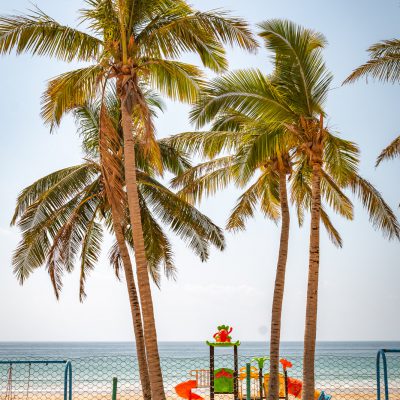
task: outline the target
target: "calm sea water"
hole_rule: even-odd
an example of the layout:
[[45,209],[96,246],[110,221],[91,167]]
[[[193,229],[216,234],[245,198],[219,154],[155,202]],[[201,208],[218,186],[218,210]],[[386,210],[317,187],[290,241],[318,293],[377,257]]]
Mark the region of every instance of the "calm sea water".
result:
[[[0,359],[14,359],[30,357],[51,358],[58,358],[62,359],[107,356],[126,356],[135,354],[134,343],[128,342],[0,342]],[[400,341],[397,342],[318,342],[317,347],[317,354],[321,356],[325,355],[336,356],[352,356],[356,357],[365,356],[374,357],[379,348],[400,348]],[[160,342],[159,347],[161,358],[186,358],[207,357],[209,349],[205,342]],[[268,343],[262,342],[242,342],[239,350],[241,355],[255,356],[268,354]],[[303,350],[301,342],[283,342],[281,347],[283,355],[294,356],[301,356]],[[224,352],[229,354],[229,349]]]

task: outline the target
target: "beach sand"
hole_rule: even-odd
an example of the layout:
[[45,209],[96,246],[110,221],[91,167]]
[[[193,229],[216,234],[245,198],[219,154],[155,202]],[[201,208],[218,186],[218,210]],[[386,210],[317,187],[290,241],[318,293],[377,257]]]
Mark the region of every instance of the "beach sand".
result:
[[[371,390],[367,390],[364,392],[348,390],[350,391],[331,392],[328,394],[332,395],[332,400],[376,400],[376,393]],[[26,393],[13,393],[12,399],[1,396],[1,400],[64,400],[63,393],[32,393],[27,396]],[[111,393],[103,393],[87,391],[86,392],[74,393],[73,396],[73,400],[111,400]],[[143,400],[143,399],[140,393],[131,392],[129,393],[117,393],[117,400]],[[215,400],[233,400],[233,395],[215,395]],[[167,393],[167,400],[180,400],[181,398],[169,391]],[[391,393],[390,400],[400,400],[400,392]],[[200,395],[206,400],[209,400],[209,395],[205,393]],[[289,396],[289,400],[295,400],[294,396]]]

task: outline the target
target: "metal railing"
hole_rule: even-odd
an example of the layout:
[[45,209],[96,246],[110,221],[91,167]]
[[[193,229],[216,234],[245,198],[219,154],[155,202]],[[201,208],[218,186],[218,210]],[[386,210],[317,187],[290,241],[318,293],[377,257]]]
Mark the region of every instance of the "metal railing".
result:
[[381,359],[383,364],[383,374],[384,388],[385,400],[389,400],[389,387],[388,368],[388,364],[386,354],[389,353],[400,353],[400,349],[382,349],[378,351],[376,361],[376,368],[377,390],[377,400],[381,400]]

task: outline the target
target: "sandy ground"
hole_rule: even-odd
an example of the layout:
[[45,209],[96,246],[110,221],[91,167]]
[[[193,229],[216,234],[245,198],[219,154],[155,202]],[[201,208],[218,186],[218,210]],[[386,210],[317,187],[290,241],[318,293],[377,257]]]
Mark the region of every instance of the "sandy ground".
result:
[[[27,396],[26,393],[13,393],[12,398],[6,397],[4,392],[0,392],[0,400],[64,400],[63,393],[32,393]],[[376,393],[371,390],[367,390],[364,392],[349,391],[347,392],[342,391],[340,392],[331,392],[328,394],[332,395],[332,400],[376,400]],[[111,393],[107,393],[89,392],[84,392],[73,394],[73,400],[111,400]],[[121,393],[117,395],[117,400],[143,400],[139,393],[130,392],[132,393]],[[234,396],[230,395],[216,395],[214,400],[232,400]],[[171,392],[167,392],[167,400],[180,400],[179,397]],[[390,400],[400,400],[400,391],[390,394]],[[205,393],[201,394],[205,400],[209,400],[209,395]],[[289,400],[295,400],[295,398],[290,395]]]

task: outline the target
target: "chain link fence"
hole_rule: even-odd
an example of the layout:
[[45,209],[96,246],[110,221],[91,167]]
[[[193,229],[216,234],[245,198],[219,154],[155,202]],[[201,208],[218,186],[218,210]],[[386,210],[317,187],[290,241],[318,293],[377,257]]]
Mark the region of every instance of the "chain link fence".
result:
[[[118,378],[117,393],[117,400],[142,400],[137,360],[132,356],[97,356],[71,359],[73,375],[72,380],[72,400],[89,400],[112,399],[112,382],[114,377]],[[316,388],[332,396],[333,400],[339,399],[343,400],[376,399],[376,356],[366,356],[324,355],[316,357]],[[65,387],[65,365],[48,363],[34,364],[12,364],[0,364],[0,400],[63,400]],[[176,391],[176,386],[184,382],[192,381],[188,386],[193,386],[195,381],[195,370],[209,370],[209,357],[180,358],[168,357],[161,360],[166,393],[168,400],[181,400]],[[389,382],[389,394],[391,400],[400,400],[400,355],[388,354],[387,359]],[[302,381],[302,356],[283,355],[294,365],[288,371],[289,378]],[[227,354],[215,355],[215,369],[233,370],[233,356]],[[202,398],[207,400],[211,397],[206,387],[191,390]],[[244,375],[239,374],[239,392],[245,397],[246,392]],[[239,369],[243,368],[253,358],[249,356],[239,356]],[[216,395],[214,400],[233,399],[233,395]],[[257,391],[257,379],[253,379],[254,396]],[[289,399],[297,398],[290,394]],[[266,364],[264,372],[269,368]]]
[[58,360],[28,360],[8,361],[0,361],[0,400],[45,400],[49,399],[54,400],[72,400],[72,365],[70,362]]

